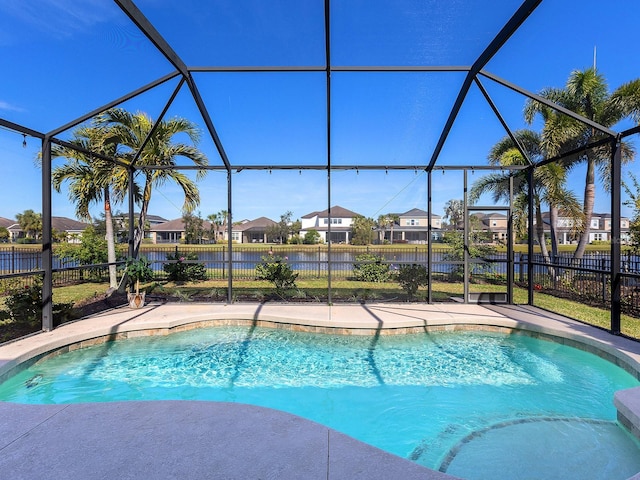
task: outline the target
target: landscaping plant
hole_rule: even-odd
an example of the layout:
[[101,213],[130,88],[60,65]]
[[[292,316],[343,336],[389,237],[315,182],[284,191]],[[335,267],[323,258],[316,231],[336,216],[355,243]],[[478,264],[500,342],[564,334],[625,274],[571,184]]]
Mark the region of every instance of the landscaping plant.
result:
[[198,256],[194,253],[190,252],[185,254],[181,254],[176,247],[175,253],[171,254],[167,254],[167,259],[173,262],[165,264],[163,268],[168,275],[168,279],[175,282],[196,281],[204,280],[207,278],[205,265],[201,263],[192,263],[198,260]]
[[130,284],[135,284],[135,294],[139,296],[139,285],[141,281],[150,281],[153,277],[153,272],[150,266],[151,264],[147,258],[141,255],[138,259],[129,258],[126,263],[125,273],[127,274]]
[[424,266],[416,264],[410,265],[401,265],[397,276],[397,280],[400,285],[407,294],[409,302],[414,298],[420,286],[424,286],[428,285],[428,274],[427,270]]
[[293,272],[292,268],[286,263],[287,257],[282,257],[275,255],[268,255],[261,258],[262,262],[256,265],[256,275],[257,279],[270,281],[275,285],[277,295],[283,295],[286,290],[296,288],[295,281],[299,275]]
[[355,279],[359,281],[376,282],[386,282],[390,277],[390,268],[388,264],[384,263],[384,257],[373,254],[365,253],[356,256],[356,262],[353,269]]

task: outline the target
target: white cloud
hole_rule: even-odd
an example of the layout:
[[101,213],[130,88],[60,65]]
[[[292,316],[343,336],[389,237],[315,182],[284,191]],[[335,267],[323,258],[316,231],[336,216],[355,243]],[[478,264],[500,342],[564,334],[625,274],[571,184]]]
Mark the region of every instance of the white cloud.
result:
[[28,2],[21,0],[1,0],[0,5],[0,15],[6,20],[12,18],[19,23],[26,25],[52,37],[57,38],[67,37],[79,32],[88,30],[96,24],[110,20],[118,14],[119,10],[115,4],[101,0],[85,0],[81,1],[73,0],[32,0]]
[[0,111],[8,111],[21,112],[25,110],[21,108],[4,101],[0,100]]

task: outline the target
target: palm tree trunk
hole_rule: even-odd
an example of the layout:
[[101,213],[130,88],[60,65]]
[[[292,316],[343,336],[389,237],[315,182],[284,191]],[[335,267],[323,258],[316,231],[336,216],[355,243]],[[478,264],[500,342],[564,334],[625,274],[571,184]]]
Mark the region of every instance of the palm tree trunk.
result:
[[117,269],[115,264],[116,260],[114,233],[112,213],[110,201],[110,192],[108,187],[104,187],[104,201],[105,223],[106,233],[107,249],[109,268],[108,266],[109,274],[109,290],[112,291],[118,287],[117,273]]
[[544,261],[548,265],[548,272],[552,279],[555,275],[555,269],[550,265],[550,260],[548,250],[546,245],[546,241],[544,233],[544,226],[542,218],[541,207],[539,201],[536,201],[535,212],[536,220],[536,224],[535,229],[536,237],[540,246],[541,251]]
[[141,244],[144,237],[147,212],[151,195],[151,188],[152,188],[150,175],[146,177],[139,217],[138,226],[134,235],[134,257],[137,258],[138,256]]
[[558,210],[557,206],[550,205],[549,211],[550,229],[551,238],[552,256],[554,261],[557,259],[558,255],[557,224],[558,220]]
[[588,156],[587,163],[587,168],[583,210],[584,216],[584,221],[583,230],[577,247],[572,260],[577,261],[581,260],[585,252],[587,244],[589,243],[590,225],[594,207],[595,199],[595,161]]

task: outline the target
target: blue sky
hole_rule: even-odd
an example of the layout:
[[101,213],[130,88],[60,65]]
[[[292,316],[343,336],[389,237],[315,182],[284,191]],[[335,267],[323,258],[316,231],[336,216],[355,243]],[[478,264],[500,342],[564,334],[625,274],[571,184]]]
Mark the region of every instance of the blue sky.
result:
[[[0,8],[0,117],[45,133],[171,72],[172,68],[116,6],[108,0],[2,0]],[[440,2],[435,0],[337,0],[332,2],[332,65],[470,65],[517,8],[518,0],[494,0],[490,10],[482,0]],[[201,1],[137,0],[137,4],[189,66],[218,65],[320,65],[324,64],[323,2],[316,0],[227,0]],[[332,73],[331,158],[334,165],[374,165],[427,164],[464,76],[460,73]],[[229,158],[233,165],[323,165],[327,158],[325,73],[302,73],[243,73],[193,74]],[[640,5],[634,0],[619,0],[608,6],[597,0],[545,0],[485,69],[535,93],[546,86],[562,87],[571,70],[591,67],[596,46],[598,69],[607,77],[611,90],[640,75],[640,57],[635,36],[640,15]],[[295,218],[328,207],[326,171],[282,171],[233,171],[232,186],[234,220],[266,216],[276,220],[289,209]],[[332,171],[330,202],[372,217],[382,214],[426,207],[426,176],[423,172],[371,171]],[[41,210],[40,171],[35,161],[39,148],[38,140],[20,135],[0,128],[0,159],[4,171],[0,179],[0,216],[12,218],[26,209]],[[484,164],[490,147],[504,136],[504,131],[475,86],[467,99],[439,159],[439,165]],[[227,208],[226,173],[211,171],[199,185],[202,201],[199,210],[203,217]],[[525,128],[521,113],[525,98],[485,80],[486,88],[513,129]],[[447,199],[462,198],[462,173],[451,171],[433,176],[433,210],[440,214]],[[170,219],[181,216],[182,196],[178,188],[168,183],[154,192],[149,212]],[[175,80],[121,105],[131,111],[142,110],[155,118],[177,84]],[[183,88],[167,115],[186,117],[205,128],[190,95]],[[53,215],[74,217],[74,208],[64,191],[53,196]],[[213,143],[205,134],[199,146],[208,155],[211,164],[221,164]],[[578,168],[570,174],[570,184],[578,196],[582,195],[584,172]],[[599,187],[595,211],[609,211],[608,195]],[[626,123],[615,128],[619,130],[632,126]],[[625,171],[640,171],[635,164]]]

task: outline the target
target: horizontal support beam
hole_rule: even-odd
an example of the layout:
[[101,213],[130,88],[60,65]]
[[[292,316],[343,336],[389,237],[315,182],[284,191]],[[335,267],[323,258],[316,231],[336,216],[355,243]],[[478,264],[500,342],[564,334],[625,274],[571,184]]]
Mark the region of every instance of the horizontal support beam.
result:
[[[400,171],[404,170],[415,171],[427,171],[426,165],[389,165],[385,166],[377,165],[338,165],[332,164],[331,167],[324,165],[231,165],[231,169],[238,173],[244,170],[259,171],[297,170],[336,171],[344,170],[369,171]],[[432,170],[440,171],[455,170],[488,171],[518,171],[525,170],[532,167],[525,165],[515,165],[500,167],[483,165],[485,166],[462,165],[458,166],[436,166]],[[144,166],[136,167],[137,170],[165,170],[169,169],[182,170],[215,170],[226,171],[228,167],[221,165],[210,165],[202,167],[191,165],[177,166],[155,165]]]
[[7,129],[12,130],[20,134],[24,134],[36,138],[43,139],[45,138],[45,134],[21,125],[0,118],[0,127],[3,127]]
[[[240,73],[251,72],[270,72],[274,73],[285,72],[326,72],[327,67],[323,66],[194,66],[188,68],[190,72],[194,73],[215,72],[236,72]],[[468,72],[471,66],[331,66],[328,71],[335,72]]]

